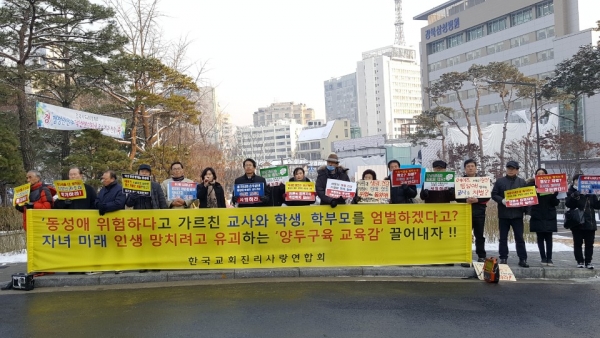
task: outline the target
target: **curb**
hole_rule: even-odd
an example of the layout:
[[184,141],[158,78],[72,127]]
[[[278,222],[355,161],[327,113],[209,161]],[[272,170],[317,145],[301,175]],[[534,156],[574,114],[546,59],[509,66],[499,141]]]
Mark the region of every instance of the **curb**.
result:
[[[116,275],[111,272],[99,275],[47,275],[36,278],[36,287],[64,287],[146,283],[182,281],[262,278],[355,277],[401,277],[424,278],[477,278],[474,268],[435,266],[370,266],[368,267],[313,268],[250,269],[228,270],[202,270],[149,272],[145,273],[131,272]],[[522,279],[568,280],[573,279],[598,278],[600,275],[600,271],[574,268],[545,268],[541,267],[521,268],[511,268],[517,280]]]

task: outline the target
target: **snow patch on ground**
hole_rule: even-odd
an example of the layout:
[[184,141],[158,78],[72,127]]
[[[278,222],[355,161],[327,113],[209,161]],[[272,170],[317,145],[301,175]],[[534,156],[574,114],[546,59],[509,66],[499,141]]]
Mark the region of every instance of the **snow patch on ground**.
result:
[[27,262],[27,252],[28,251],[24,250],[22,251],[18,251],[5,253],[1,253],[0,256],[0,265],[4,265],[8,263],[22,263]]

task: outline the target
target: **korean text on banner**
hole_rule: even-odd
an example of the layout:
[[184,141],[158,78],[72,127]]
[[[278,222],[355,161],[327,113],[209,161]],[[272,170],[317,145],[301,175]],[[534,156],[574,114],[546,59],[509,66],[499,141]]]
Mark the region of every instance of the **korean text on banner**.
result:
[[389,203],[390,197],[390,186],[389,181],[385,180],[359,180],[357,183],[357,193],[361,200],[357,203],[364,204],[374,204],[372,203],[384,204]]
[[455,197],[458,199],[463,199],[471,197],[476,198],[491,198],[491,181],[490,177],[455,177]]
[[578,189],[577,189],[580,193],[585,194],[600,194],[600,176],[595,176],[583,175],[579,177]]
[[30,188],[30,184],[28,183],[23,185],[13,188],[13,206],[19,205],[20,206],[27,204],[29,202]]
[[87,198],[86,191],[84,184],[82,180],[55,180],[53,183],[55,188],[56,188],[58,199],[64,200],[67,199],[83,199]]
[[266,181],[268,186],[274,186],[278,185],[283,184],[289,179],[288,170],[287,166],[276,166],[278,167],[263,168],[259,170],[260,174]]
[[535,180],[538,194],[545,193],[564,192],[568,192],[568,182],[566,173],[561,173],[559,174],[536,175]]
[[37,127],[42,128],[58,130],[78,130],[91,129],[98,130],[104,135],[115,138],[124,139],[126,127],[126,120],[94,114],[84,112],[52,105],[40,102],[36,102],[36,113]]
[[148,176],[143,176],[132,174],[122,174],[122,184],[124,193],[136,193],[140,195],[149,196],[151,195],[151,178]]
[[197,195],[197,183],[193,182],[188,182],[173,181],[169,182],[167,194],[169,200],[173,200],[177,198],[180,198],[184,200],[193,200],[197,198],[196,193]]
[[260,202],[260,197],[265,195],[264,190],[265,188],[263,183],[249,183],[245,184],[240,184],[234,185],[234,196],[238,197],[237,202],[239,204],[254,204]]
[[392,172],[392,176],[391,178],[392,182],[392,186],[397,187],[395,186],[400,186],[404,184],[409,185],[419,185],[421,182],[421,176],[422,168],[408,168],[404,169],[400,168],[402,169],[397,169]]
[[435,191],[448,190],[455,187],[455,172],[426,172],[425,175],[425,181],[422,188]]
[[534,205],[538,205],[538,198],[535,186],[527,186],[529,187],[524,187],[505,191],[506,207],[521,207]]
[[285,201],[315,201],[316,196],[315,189],[315,184],[316,183],[312,182],[289,181],[285,183],[286,189],[285,197]]
[[339,180],[332,179],[328,179],[326,186],[325,195],[332,198],[337,198],[342,197],[346,199],[353,198],[356,194],[357,185],[356,182],[350,182]]
[[469,204],[385,205],[343,205],[333,210],[328,206],[273,208],[189,209],[179,210],[123,210],[100,216],[93,210],[28,210],[27,223],[28,271],[78,272],[91,271],[154,269],[222,269],[350,266],[436,264],[470,262],[472,257],[471,244],[471,208]]

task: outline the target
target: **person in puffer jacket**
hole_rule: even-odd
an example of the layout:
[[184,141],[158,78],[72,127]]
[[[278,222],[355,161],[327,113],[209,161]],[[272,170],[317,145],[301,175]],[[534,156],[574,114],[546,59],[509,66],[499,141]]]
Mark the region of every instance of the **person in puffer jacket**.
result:
[[23,206],[16,205],[15,208],[23,214],[23,227],[25,231],[27,230],[26,211],[28,209],[51,209],[53,205],[53,196],[56,195],[56,191],[54,187],[43,184],[40,172],[33,170],[26,173],[26,178],[30,186],[29,202]]
[[334,152],[327,157],[327,165],[319,168],[317,172],[318,174],[316,184],[316,192],[321,201],[321,205],[325,205],[329,204],[333,209],[339,204],[344,204],[347,202],[343,197],[333,198],[326,195],[326,191],[327,181],[330,179],[340,180],[350,182],[347,172],[349,170],[339,165],[339,161],[338,157]]
[[[294,169],[293,173],[293,177],[290,178],[288,182],[311,182],[309,178],[305,177],[305,173],[303,168],[299,167]],[[287,188],[287,186],[284,186],[284,191],[282,195],[282,200],[284,200],[285,205],[290,206],[305,206],[310,205],[316,203],[313,201],[285,201],[285,197]]]

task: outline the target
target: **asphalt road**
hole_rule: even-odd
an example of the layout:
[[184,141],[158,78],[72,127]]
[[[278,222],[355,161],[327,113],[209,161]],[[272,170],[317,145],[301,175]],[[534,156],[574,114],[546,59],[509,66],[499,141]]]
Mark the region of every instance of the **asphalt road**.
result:
[[195,285],[154,288],[87,291],[18,293],[0,294],[0,337],[257,337],[532,337],[599,337],[600,323],[597,318],[600,306],[600,283],[543,283],[521,282],[493,285],[478,281],[341,281],[331,282],[296,282]]

